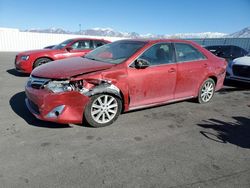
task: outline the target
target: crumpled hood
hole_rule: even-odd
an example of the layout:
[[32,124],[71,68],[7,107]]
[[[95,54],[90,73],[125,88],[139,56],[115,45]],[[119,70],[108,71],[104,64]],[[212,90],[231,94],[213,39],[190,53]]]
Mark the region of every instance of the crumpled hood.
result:
[[233,64],[236,65],[246,65],[250,66],[250,56],[246,56],[238,58],[237,58],[233,60]]
[[63,79],[82,74],[92,72],[103,70],[110,68],[115,65],[98,61],[90,60],[85,58],[79,57],[72,57],[74,58],[69,58],[61,60],[53,61],[40,66],[36,68],[32,71],[31,75],[38,77],[48,78]]

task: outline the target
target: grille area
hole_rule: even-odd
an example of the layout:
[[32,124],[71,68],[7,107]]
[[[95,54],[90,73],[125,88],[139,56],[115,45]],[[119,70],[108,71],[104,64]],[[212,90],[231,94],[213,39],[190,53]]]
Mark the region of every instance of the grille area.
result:
[[236,76],[245,77],[250,78],[250,66],[244,65],[233,65],[233,74]]
[[51,79],[40,78],[31,76],[27,84],[28,86],[33,88],[36,89],[43,89],[44,85],[48,83],[50,80]]

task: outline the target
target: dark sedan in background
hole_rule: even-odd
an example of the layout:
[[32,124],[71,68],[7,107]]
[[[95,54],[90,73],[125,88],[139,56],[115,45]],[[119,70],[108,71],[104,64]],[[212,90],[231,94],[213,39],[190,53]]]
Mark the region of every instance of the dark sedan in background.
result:
[[236,58],[244,56],[248,54],[248,52],[244,49],[238,46],[232,45],[215,45],[211,46],[205,46],[205,48],[215,55],[219,57],[221,57],[227,60],[227,62],[229,62]]

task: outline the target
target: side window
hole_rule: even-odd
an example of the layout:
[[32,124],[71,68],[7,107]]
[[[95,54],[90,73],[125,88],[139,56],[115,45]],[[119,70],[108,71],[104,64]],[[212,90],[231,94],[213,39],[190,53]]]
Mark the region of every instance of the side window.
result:
[[143,53],[140,57],[141,58],[146,60],[150,62],[151,65],[157,65],[162,64],[173,63],[174,61],[173,49],[171,43],[160,43],[162,44],[157,44],[151,47]]
[[233,46],[232,49],[232,54],[234,57],[238,57],[243,56],[246,54],[246,51],[243,49],[237,46]]
[[183,43],[175,43],[176,55],[178,63],[179,62],[192,61],[206,59],[204,55],[191,45]]
[[94,40],[93,43],[93,47],[91,48],[96,48],[106,44],[104,41],[102,41]]
[[86,40],[88,41],[85,40],[81,40],[83,41],[78,41],[72,44],[71,46],[72,48],[77,50],[90,49],[90,41]]
[[226,58],[231,56],[232,54],[232,47],[230,46],[222,46],[221,49],[221,53],[220,57],[222,57]]

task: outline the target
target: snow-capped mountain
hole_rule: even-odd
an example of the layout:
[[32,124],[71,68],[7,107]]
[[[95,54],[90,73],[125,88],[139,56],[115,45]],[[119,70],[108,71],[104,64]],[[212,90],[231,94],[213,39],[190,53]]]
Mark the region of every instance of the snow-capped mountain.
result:
[[68,31],[66,31],[60,28],[51,28],[47,29],[28,29],[23,31],[28,32],[32,32],[45,33],[49,33],[66,34],[72,34],[96,36],[103,36],[116,37],[133,38],[140,38],[140,34],[139,34],[135,32],[124,32],[116,31],[110,28],[94,28],[78,31],[74,32]]
[[65,34],[70,34],[73,32],[62,30],[64,29],[58,28],[56,28],[52,27],[54,28],[44,29],[34,28],[26,30],[24,31],[27,32],[33,32],[46,33],[50,33]]
[[250,38],[250,27],[247,27],[237,32],[233,33],[227,36],[230,36],[228,37],[239,38]]
[[102,36],[119,37],[133,38],[137,38],[141,36],[137,33],[133,32],[122,32],[116,31],[110,28],[93,28],[91,29],[84,30],[76,33],[79,33],[77,34],[89,35]]
[[34,29],[24,30],[27,32],[51,33],[66,34],[77,34],[95,36],[105,36],[114,37],[135,38],[220,38],[237,37],[235,38],[242,37],[250,37],[250,27],[247,27],[240,31],[232,34],[221,33],[217,32],[213,32],[193,33],[183,33],[159,35],[157,34],[141,34],[134,32],[123,32],[117,31],[111,28],[95,28],[78,31],[77,32],[65,31],[66,30],[60,28],[40,29]]

